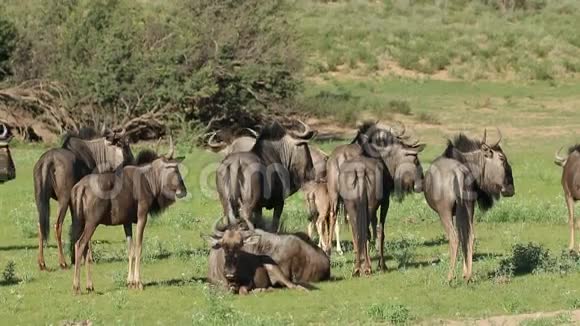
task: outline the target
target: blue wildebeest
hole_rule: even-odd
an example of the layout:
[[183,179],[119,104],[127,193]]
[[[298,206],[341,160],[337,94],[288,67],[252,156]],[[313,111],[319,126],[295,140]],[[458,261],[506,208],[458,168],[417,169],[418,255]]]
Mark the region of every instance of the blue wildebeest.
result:
[[13,180],[16,176],[16,171],[9,146],[12,137],[9,133],[8,127],[2,123],[0,123],[0,184]]
[[[366,136],[362,135],[361,146],[365,155],[361,155],[345,161],[341,164],[338,179],[340,199],[344,204],[352,230],[355,255],[355,266],[353,275],[359,275],[361,271],[361,259],[366,263],[362,273],[371,274],[371,264],[367,242],[370,238],[369,226],[373,227],[378,236],[379,263],[377,267],[381,270],[385,268],[384,255],[384,242],[385,238],[384,229],[391,195],[400,200],[407,194],[413,192],[421,192],[423,188],[423,170],[418,155],[426,146],[416,141],[412,141],[388,132],[386,140],[381,146],[365,141]],[[376,213],[379,207],[381,208],[378,228]]]
[[[158,156],[150,151],[141,152],[137,159],[137,165],[127,166],[113,173],[93,174],[85,177],[75,185],[72,191],[72,208],[73,226],[71,234],[71,241],[74,245],[75,264],[73,286],[73,292],[80,293],[80,270],[81,258],[85,257],[85,266],[87,273],[87,290],[92,291],[93,287],[91,276],[91,259],[86,259],[88,246],[92,236],[98,225],[123,225],[127,239],[128,247],[129,264],[127,282],[129,287],[142,289],[141,274],[141,259],[143,236],[149,214],[157,214],[170,206],[176,199],[186,197],[187,191],[178,166],[184,158],[174,158],[174,144],[170,140],[171,146],[168,154],[164,156]],[[132,234],[132,223],[137,223],[136,241],[133,245]]]
[[[459,244],[461,245],[463,256],[463,276],[466,281],[471,280],[472,270],[474,235],[474,210],[476,201],[483,211],[490,209],[500,196],[511,197],[515,192],[511,167],[505,154],[499,144],[501,140],[501,134],[498,129],[499,137],[498,141],[492,144],[487,143],[486,130],[481,141],[470,138],[461,133],[449,141],[443,154],[434,161],[426,173],[424,194],[428,204],[439,215],[449,241],[450,266],[448,276],[448,281],[453,280]],[[455,227],[453,221],[455,215]]]
[[563,187],[564,195],[569,215],[569,228],[570,232],[569,249],[571,251],[575,250],[575,227],[580,228],[580,223],[576,226],[574,214],[574,205],[576,201],[580,200],[580,144],[576,144],[568,149],[568,155],[564,157],[560,156],[561,149],[555,154],[555,163],[563,168],[561,183]]
[[304,183],[314,179],[314,167],[307,142],[317,134],[305,125],[302,133],[288,131],[278,123],[274,122],[261,130],[256,142],[250,151],[233,153],[225,157],[217,169],[216,185],[224,213],[230,224],[236,223],[238,218],[244,219],[247,223],[262,222],[262,208],[273,209],[272,230],[277,231],[284,204],[285,199],[300,189]]
[[65,135],[63,144],[61,148],[52,149],[44,153],[39,159],[33,168],[34,190],[35,198],[38,214],[38,235],[39,249],[37,262],[41,271],[46,269],[43,250],[44,245],[47,240],[50,227],[49,221],[50,215],[50,198],[55,199],[58,203],[58,216],[55,225],[55,230],[58,249],[59,264],[62,269],[67,267],[63,253],[62,240],[62,225],[70,204],[71,190],[75,184],[85,176],[91,173],[100,173],[113,171],[118,168],[133,162],[133,155],[128,141],[123,132],[119,133],[106,132],[104,127],[102,131],[103,136],[97,136],[97,132],[90,128],[83,128],[76,134],[70,133]]
[[[399,159],[399,155],[407,153],[406,151],[388,151],[382,150],[388,145],[399,144],[400,146],[391,148],[411,149],[410,154],[411,158],[423,149],[423,145],[419,144],[416,140],[412,140],[410,135],[406,134],[406,129],[402,123],[398,129],[371,121],[366,121],[360,125],[356,135],[350,144],[338,146],[331,154],[327,163],[327,178],[328,192],[330,204],[330,230],[335,230],[337,252],[342,255],[342,249],[340,245],[340,240],[339,229],[336,225],[341,199],[339,195],[339,174],[342,164],[346,161],[354,159],[362,156],[373,157],[378,157],[382,155],[393,155]],[[373,239],[377,239],[376,219],[369,221],[372,225]],[[419,191],[422,186],[422,171],[421,176],[417,181],[416,185]],[[368,146],[363,146],[363,144],[368,144]],[[407,162],[402,160],[401,163]]]

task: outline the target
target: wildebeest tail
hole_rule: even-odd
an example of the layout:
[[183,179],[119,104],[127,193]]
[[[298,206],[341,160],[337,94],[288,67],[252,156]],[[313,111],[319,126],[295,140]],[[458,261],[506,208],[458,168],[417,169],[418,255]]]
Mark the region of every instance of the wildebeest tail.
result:
[[76,263],[75,262],[75,247],[76,243],[79,239],[83,231],[85,218],[84,215],[84,207],[83,202],[84,192],[84,188],[75,186],[72,191],[71,208],[72,226],[70,230],[70,237],[69,246],[72,264]]
[[365,248],[368,237],[369,212],[368,197],[368,193],[366,179],[367,177],[364,169],[355,169],[355,176],[354,185],[359,199],[357,207],[356,228],[358,236],[357,237],[357,242],[360,256],[363,252],[359,251],[364,248]]
[[35,196],[36,204],[39,216],[38,219],[39,227],[42,238],[47,241],[50,229],[50,199],[53,186],[53,178],[50,169],[50,164],[41,159],[34,168],[33,173]]
[[312,221],[315,221],[318,216],[319,213],[317,209],[316,202],[316,196],[314,191],[313,191],[306,194],[309,212],[309,216]]
[[241,198],[241,189],[240,183],[242,178],[242,174],[240,170],[240,162],[236,159],[228,168],[224,176],[224,194],[227,201],[228,207],[228,212],[226,212],[226,215],[230,224],[234,224],[235,222],[236,213],[239,209],[239,201]]

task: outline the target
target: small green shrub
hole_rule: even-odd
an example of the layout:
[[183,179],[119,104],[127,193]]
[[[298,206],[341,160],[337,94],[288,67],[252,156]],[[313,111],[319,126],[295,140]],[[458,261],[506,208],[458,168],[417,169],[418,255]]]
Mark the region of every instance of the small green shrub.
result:
[[14,261],[10,260],[5,267],[3,272],[2,275],[2,283],[6,285],[17,284],[20,280],[17,275],[16,272],[16,265]]
[[373,321],[380,322],[388,322],[395,325],[404,325],[409,323],[412,318],[409,309],[405,306],[400,304],[384,305],[377,304],[373,304],[367,309],[367,314]]
[[432,125],[439,125],[442,123],[441,122],[437,116],[435,114],[431,113],[422,112],[417,116],[416,120],[419,122]]
[[398,240],[388,242],[386,246],[387,252],[397,261],[399,269],[404,269],[412,262],[416,255],[416,251],[419,244],[417,240],[413,238],[406,237],[402,237]]
[[388,110],[393,112],[398,113],[405,115],[410,115],[412,110],[410,105],[408,101],[404,100],[390,100],[388,103]]

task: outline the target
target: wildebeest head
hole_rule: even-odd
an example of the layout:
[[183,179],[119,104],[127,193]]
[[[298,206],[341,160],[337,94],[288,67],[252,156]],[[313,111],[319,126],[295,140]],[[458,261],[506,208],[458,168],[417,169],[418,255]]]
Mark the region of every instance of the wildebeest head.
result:
[[255,244],[259,238],[253,236],[253,226],[249,225],[247,229],[245,229],[239,224],[230,225],[226,227],[218,226],[219,219],[215,222],[213,234],[209,239],[210,245],[213,249],[223,249],[225,261],[223,272],[224,276],[228,282],[234,282],[237,278],[237,273],[240,269],[240,266],[238,265],[240,252],[245,244]]
[[175,148],[171,135],[170,138],[170,148],[168,153],[155,159],[151,164],[152,169],[156,175],[157,184],[154,186],[159,187],[158,191],[165,198],[170,201],[174,200],[177,198],[184,198],[187,194],[187,190],[185,185],[178,165],[184,160],[184,157],[180,157],[174,158]]
[[16,173],[14,164],[10,153],[9,144],[12,137],[9,133],[8,128],[4,124],[0,123],[0,183],[6,182],[14,179]]
[[97,137],[96,132],[90,132],[86,130],[80,130],[78,134],[70,133],[65,135],[62,147],[71,151],[91,170],[95,170],[100,173],[113,171],[125,165],[132,164],[134,159],[128,139],[123,132],[119,133],[102,131],[102,137]]
[[456,159],[465,164],[471,171],[480,190],[489,196],[488,204],[483,206],[491,206],[493,199],[497,198],[501,195],[507,197],[513,196],[515,192],[512,170],[507,157],[499,144],[502,138],[501,133],[498,128],[498,140],[494,143],[487,143],[487,131],[485,130],[481,141],[474,140],[469,138],[463,134],[460,134],[453,139],[448,141],[448,146],[444,154],[447,157]]
[[308,145],[308,142],[316,135],[316,131],[311,130],[305,123],[299,121],[302,126],[303,130],[299,132],[287,130],[277,122],[274,122],[262,130],[257,139],[252,151],[258,155],[269,168],[281,163],[283,168],[287,170],[290,184],[286,191],[296,191],[302,184],[315,179],[315,173],[312,159]]
[[368,132],[361,135],[360,141],[366,154],[372,157],[381,158],[393,179],[395,188],[395,193],[401,198],[404,194],[412,192],[423,192],[424,174],[418,155],[425,148],[425,144],[421,143],[406,133],[406,129],[402,123],[399,131],[393,128],[386,129],[386,128],[371,127]]
[[208,134],[209,136],[207,143],[211,150],[219,153],[226,156],[231,153],[240,152],[245,152],[251,150],[255,143],[258,136],[258,133],[252,129],[248,128],[244,128],[237,131],[235,135],[233,135],[232,139],[229,143],[224,140],[216,141],[215,139],[219,132],[212,132]]

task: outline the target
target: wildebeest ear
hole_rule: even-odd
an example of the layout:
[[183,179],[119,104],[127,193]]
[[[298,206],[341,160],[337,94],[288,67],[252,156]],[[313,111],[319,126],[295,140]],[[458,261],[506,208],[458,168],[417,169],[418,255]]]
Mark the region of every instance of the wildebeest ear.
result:
[[221,242],[217,239],[213,237],[208,235],[202,234],[201,237],[208,242],[211,248],[216,249],[220,249],[221,247]]

